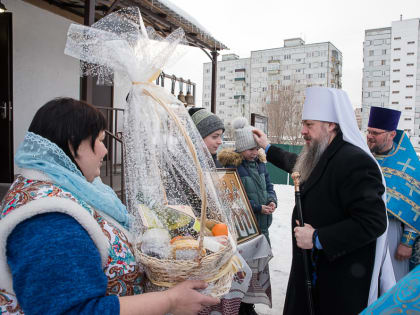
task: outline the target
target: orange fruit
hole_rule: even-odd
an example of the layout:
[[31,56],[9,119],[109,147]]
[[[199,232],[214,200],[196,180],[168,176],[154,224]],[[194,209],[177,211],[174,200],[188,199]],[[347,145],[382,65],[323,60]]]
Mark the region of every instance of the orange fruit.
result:
[[213,236],[219,236],[224,235],[228,236],[228,230],[227,225],[222,223],[218,223],[213,226],[212,231]]

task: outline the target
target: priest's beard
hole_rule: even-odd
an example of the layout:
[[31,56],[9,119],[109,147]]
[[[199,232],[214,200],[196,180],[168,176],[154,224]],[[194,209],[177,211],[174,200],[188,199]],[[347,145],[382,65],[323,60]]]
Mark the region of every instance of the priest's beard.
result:
[[305,145],[302,150],[298,157],[295,165],[292,172],[299,172],[301,182],[305,182],[309,177],[311,173],[319,161],[322,155],[329,144],[329,138],[328,131],[322,129],[322,133],[319,139],[312,139],[311,143]]

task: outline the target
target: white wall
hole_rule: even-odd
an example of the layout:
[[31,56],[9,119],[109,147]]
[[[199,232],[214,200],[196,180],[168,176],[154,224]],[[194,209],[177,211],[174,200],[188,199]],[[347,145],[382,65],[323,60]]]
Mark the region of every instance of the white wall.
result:
[[14,110],[14,153],[21,142],[37,109],[53,98],[63,96],[79,99],[79,61],[71,57],[64,55],[64,50],[67,31],[71,21],[22,1],[23,0],[3,0],[2,2],[13,15],[13,88]]
[[[416,92],[417,59],[419,19],[411,19],[392,22],[392,42],[391,46],[392,50],[391,55],[392,65],[392,69],[399,69],[400,71],[395,73],[391,71],[390,96],[391,108],[394,108],[402,112],[400,120],[398,125],[398,129],[409,129],[408,136],[414,135],[414,120]],[[400,103],[395,108],[392,102],[396,102]],[[406,99],[406,96],[411,96],[413,99]],[[411,57],[407,53],[415,53]],[[393,94],[393,91],[398,91],[398,94]],[[408,74],[413,75],[413,77],[407,77]],[[395,51],[394,48],[398,48],[401,50]],[[395,79],[400,82],[394,83]],[[417,142],[412,145],[418,146]],[[407,66],[412,63],[414,66]],[[412,89],[407,87],[412,85]],[[407,44],[413,42],[416,44]],[[401,60],[399,61],[392,61],[394,60]],[[408,108],[412,108],[410,111]]]

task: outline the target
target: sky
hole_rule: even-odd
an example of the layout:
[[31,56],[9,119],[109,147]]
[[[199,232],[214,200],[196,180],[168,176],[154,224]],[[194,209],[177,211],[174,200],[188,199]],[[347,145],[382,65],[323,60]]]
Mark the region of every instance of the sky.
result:
[[[250,57],[250,51],[283,47],[283,39],[301,37],[307,44],[329,41],[341,51],[343,56],[343,63],[342,88],[347,92],[354,107],[361,107],[361,101],[364,30],[373,28],[390,27],[392,21],[399,20],[402,13],[403,19],[420,18],[420,0],[317,0],[291,0],[287,1],[275,0],[207,0],[172,0],[173,3],[192,16],[218,40],[225,44],[231,50],[222,50],[221,54],[235,53],[241,58]],[[168,73],[190,79],[197,84],[196,105],[201,106],[203,78],[203,63],[211,61],[199,48],[190,48],[187,53],[176,65],[163,70]]]

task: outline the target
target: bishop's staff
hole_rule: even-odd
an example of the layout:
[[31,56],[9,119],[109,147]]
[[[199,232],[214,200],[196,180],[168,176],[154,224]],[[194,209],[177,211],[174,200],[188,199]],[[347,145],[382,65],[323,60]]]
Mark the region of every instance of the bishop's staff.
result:
[[[305,276],[306,285],[307,293],[307,299],[310,315],[314,315],[315,313],[313,304],[312,293],[312,287],[308,263],[308,257],[306,249],[302,249],[303,261]],[[295,200],[296,206],[300,227],[304,227],[304,224],[301,204],[299,183],[300,175],[298,172],[295,172],[291,175],[294,182],[295,192]]]

